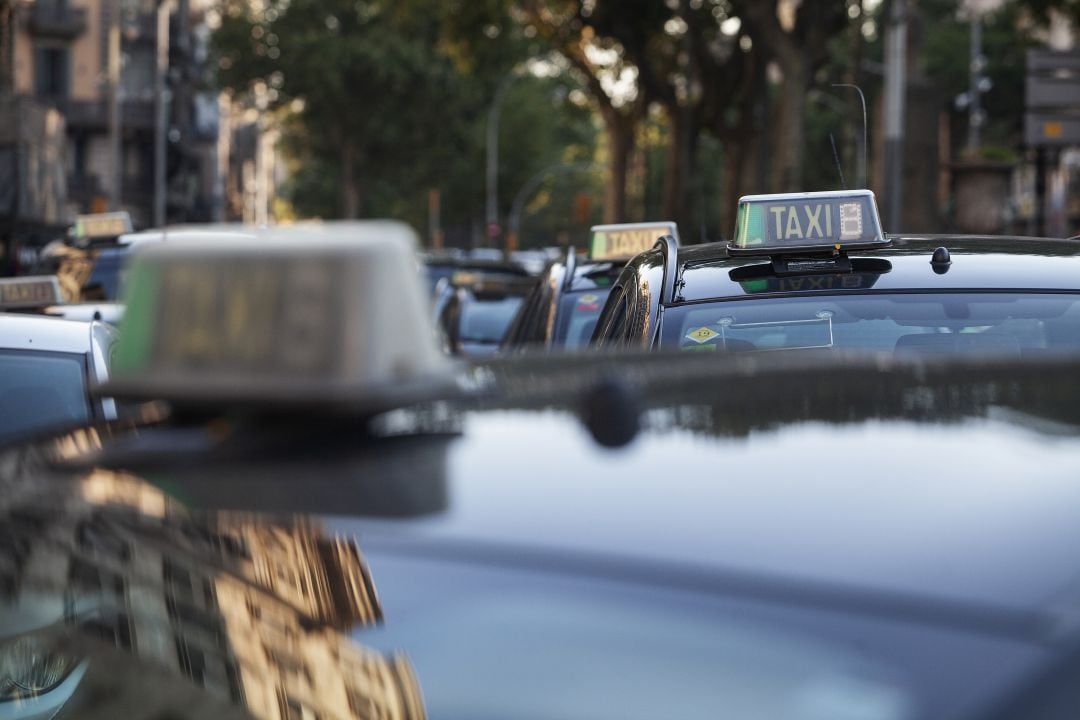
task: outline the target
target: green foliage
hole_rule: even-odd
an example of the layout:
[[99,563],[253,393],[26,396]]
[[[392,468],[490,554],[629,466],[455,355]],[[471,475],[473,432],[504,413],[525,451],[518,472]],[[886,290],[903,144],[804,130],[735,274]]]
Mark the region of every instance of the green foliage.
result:
[[[426,227],[429,189],[441,190],[442,223],[451,241],[466,245],[483,218],[485,133],[488,111],[498,83],[538,48],[511,19],[505,2],[416,0],[382,3],[369,0],[273,0],[258,13],[248,1],[223,0],[221,26],[214,36],[219,85],[287,116],[291,101],[302,100],[302,109],[290,120],[282,141],[294,171],[283,189],[300,216],[335,217],[341,215],[346,148],[352,153],[352,175],[363,216],[390,216],[405,219],[421,230]],[[500,205],[505,216],[517,188],[544,165],[592,157],[595,132],[589,112],[566,101],[571,88],[564,79],[541,79],[526,75],[514,81],[504,103],[500,150]]]

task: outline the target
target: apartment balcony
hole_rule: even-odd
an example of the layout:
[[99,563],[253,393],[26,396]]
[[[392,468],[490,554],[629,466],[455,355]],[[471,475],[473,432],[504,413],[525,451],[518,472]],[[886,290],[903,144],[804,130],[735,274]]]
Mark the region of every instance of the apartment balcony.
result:
[[41,37],[47,37],[71,40],[85,32],[87,27],[87,12],[85,8],[72,8],[65,3],[51,2],[43,2],[39,0],[29,9],[29,29],[32,34]]
[[[74,129],[83,129],[93,131],[104,131],[108,129],[108,104],[103,101],[75,101],[67,103],[65,108],[67,127]],[[152,130],[154,126],[155,114],[154,102],[146,100],[126,100],[121,103],[121,124],[124,130]]]
[[124,18],[121,22],[121,31],[123,39],[130,43],[148,43],[152,45],[156,43],[157,31],[157,17],[155,13],[140,13],[133,16]]

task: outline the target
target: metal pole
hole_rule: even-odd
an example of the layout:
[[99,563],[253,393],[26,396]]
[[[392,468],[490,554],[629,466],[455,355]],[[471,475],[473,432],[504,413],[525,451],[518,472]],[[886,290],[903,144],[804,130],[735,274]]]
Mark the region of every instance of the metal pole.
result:
[[166,142],[168,128],[167,118],[166,79],[168,68],[169,44],[169,17],[172,3],[168,0],[161,0],[157,10],[157,63],[155,77],[154,195],[153,222],[154,227],[165,227],[166,221]]
[[491,246],[496,239],[494,230],[498,225],[499,221],[498,200],[498,155],[499,127],[502,102],[510,83],[516,75],[512,72],[502,79],[497,88],[490,107],[487,124],[486,143],[486,211],[485,246]]
[[868,121],[866,103],[865,97],[862,90],[857,84],[847,83],[840,83],[838,84],[833,84],[833,87],[854,89],[858,94],[861,103],[862,115],[862,127],[861,140],[857,140],[860,159],[860,165],[857,171],[855,188],[868,188],[868,162],[867,158],[868,146]]
[[18,251],[18,220],[21,202],[22,168],[21,112],[23,103],[19,99],[16,85],[14,68],[15,48],[17,33],[17,15],[14,1],[4,3],[3,76],[0,80],[0,92],[4,92],[10,100],[12,116],[12,176],[13,184],[9,212],[7,232],[3,240],[3,253],[2,264],[5,275],[13,275],[16,268],[16,258]]
[[1042,237],[1046,235],[1046,189],[1047,159],[1047,149],[1043,146],[1039,146],[1036,151],[1035,172],[1035,235]]
[[255,146],[254,169],[255,195],[254,222],[257,227],[267,227],[269,220],[269,198],[268,175],[270,168],[268,161],[267,123],[266,114],[269,104],[266,86],[261,81],[256,83],[254,89],[257,114],[255,126]]
[[109,146],[110,203],[111,209],[119,209],[122,203],[122,155],[120,97],[121,65],[120,4],[119,0],[110,0],[107,6],[109,10],[108,49],[107,65],[108,69],[108,120]]
[[981,131],[982,119],[980,82],[982,75],[982,24],[979,16],[973,15],[970,26],[970,65],[969,69],[970,79],[969,102],[969,116],[967,146],[968,150],[976,150],[981,142]]
[[907,9],[906,0],[892,0],[889,22],[885,40],[885,92],[884,113],[885,173],[886,223],[893,233],[901,230],[903,187],[903,154],[905,130]]

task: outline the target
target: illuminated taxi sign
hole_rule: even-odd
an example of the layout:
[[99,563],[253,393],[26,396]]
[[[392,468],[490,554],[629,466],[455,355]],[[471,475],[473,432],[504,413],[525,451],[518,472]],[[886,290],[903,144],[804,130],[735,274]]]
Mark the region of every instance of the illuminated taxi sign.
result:
[[662,236],[673,236],[678,242],[678,231],[674,222],[652,222],[595,226],[591,228],[591,237],[588,256],[590,260],[600,261],[613,260],[628,260],[640,253],[651,249]]
[[73,229],[74,238],[78,244],[86,244],[95,240],[115,239],[125,234],[132,232],[133,228],[130,216],[126,211],[77,216]]
[[732,254],[762,254],[775,255],[805,252],[819,253],[847,249],[876,247],[889,244],[882,234],[873,192],[866,190],[745,196],[739,200],[735,241],[727,247]]
[[63,303],[59,282],[56,276],[48,275],[0,279],[0,310],[23,309],[35,309]]
[[419,400],[432,388],[448,385],[447,361],[437,348],[419,275],[414,270],[415,236],[407,226],[389,221],[336,226],[331,222],[316,230],[269,230],[256,239],[207,237],[182,243],[154,243],[133,252],[125,295],[126,310],[108,384],[99,391],[114,397],[159,398],[178,404],[229,406],[240,404],[267,405],[344,406],[374,411],[396,405],[405,395]]

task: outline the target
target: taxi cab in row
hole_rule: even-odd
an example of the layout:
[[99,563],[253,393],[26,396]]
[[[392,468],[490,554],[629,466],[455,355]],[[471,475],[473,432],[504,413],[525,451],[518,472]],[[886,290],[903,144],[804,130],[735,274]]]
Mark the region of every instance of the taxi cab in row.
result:
[[694,351],[762,352],[844,348],[899,354],[997,354],[1018,357],[1080,348],[1080,241],[1013,237],[883,236],[873,193],[867,191],[748,196],[740,199],[735,240],[729,244],[711,243],[681,250],[663,242],[632,260],[616,280],[593,339],[600,348],[634,347]]
[[128,307],[111,377],[97,392],[148,407],[124,422],[100,423],[0,451],[0,539],[1,712],[43,717],[474,718],[780,718],[789,719],[1073,718],[1078,700],[1080,577],[1074,550],[1080,543],[1080,396],[1076,356],[927,359],[828,352],[751,354],[721,365],[705,352],[510,357],[462,373],[432,342],[411,232],[399,224],[371,223],[243,242],[160,244],[136,252],[127,287]]
[[510,324],[538,280],[523,267],[515,263],[471,261],[457,264],[454,272],[436,283],[432,308],[432,315],[444,350],[450,354],[476,358],[494,355],[498,351]]
[[575,349],[585,347],[593,336],[600,312],[622,267],[637,254],[648,250],[661,238],[669,238],[678,246],[678,230],[673,222],[654,222],[593,226],[587,259],[580,261],[574,248],[568,250],[564,261],[550,264],[544,277],[533,289],[518,312],[505,337],[502,350],[510,353],[541,349]]
[[114,400],[92,396],[90,386],[107,381],[111,353],[118,333],[111,325],[100,322],[69,321],[45,314],[62,305],[61,290],[57,276],[27,276],[0,279],[0,444],[46,432],[117,418]]

